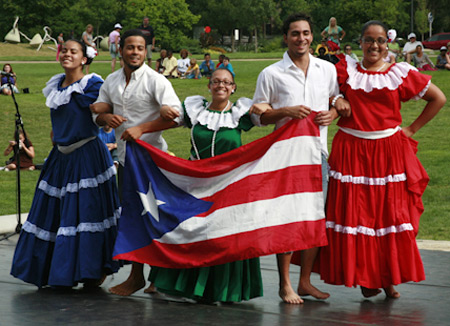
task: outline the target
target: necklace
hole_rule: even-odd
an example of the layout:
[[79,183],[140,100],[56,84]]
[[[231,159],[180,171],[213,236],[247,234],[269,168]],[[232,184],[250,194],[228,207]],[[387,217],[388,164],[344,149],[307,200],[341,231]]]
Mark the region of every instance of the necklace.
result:
[[[385,61],[382,66],[378,69],[377,68],[376,72],[379,72],[385,67],[386,63]],[[368,71],[368,69],[364,67],[363,62],[362,60],[360,63],[361,68],[364,70]]]
[[[200,160],[200,157],[198,149],[196,145],[193,132],[195,125],[193,125],[191,129],[191,140],[197,159]],[[214,131],[212,139],[211,148],[211,157],[215,157],[215,141],[218,130],[219,132],[220,126],[219,129]],[[228,102],[226,106],[221,110],[220,115],[221,116],[230,106],[231,108],[231,103],[228,99]],[[207,103],[209,104],[205,107],[205,110],[209,109],[211,105],[211,103]],[[219,116],[219,120],[220,122],[220,118]]]

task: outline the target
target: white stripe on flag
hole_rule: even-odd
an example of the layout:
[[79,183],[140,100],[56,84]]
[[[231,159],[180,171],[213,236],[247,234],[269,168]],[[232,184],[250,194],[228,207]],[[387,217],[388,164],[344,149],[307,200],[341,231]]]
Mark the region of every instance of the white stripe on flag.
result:
[[172,231],[165,234],[162,238],[155,240],[164,243],[171,244],[190,243],[218,238],[267,227],[275,226],[304,221],[316,221],[324,218],[324,201],[322,191],[311,193],[298,193],[271,199],[252,202],[245,204],[231,206],[220,209],[205,217],[197,217],[191,218],[183,222],[176,228]]
[[266,153],[263,157],[254,161],[245,164],[231,171],[219,176],[206,178],[191,177],[174,173],[161,169],[161,171],[174,185],[198,198],[203,198],[208,197],[225,188],[225,187],[250,175],[255,175],[261,173],[274,171],[293,166],[304,165],[321,165],[321,146],[319,137],[309,136],[301,136],[276,142]]

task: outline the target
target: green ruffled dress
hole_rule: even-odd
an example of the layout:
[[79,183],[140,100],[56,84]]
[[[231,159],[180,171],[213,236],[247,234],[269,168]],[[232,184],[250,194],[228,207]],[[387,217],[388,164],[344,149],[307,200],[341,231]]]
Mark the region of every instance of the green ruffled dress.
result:
[[[263,289],[259,257],[210,267],[183,269],[172,269],[157,267],[152,267],[149,279],[157,287],[158,291],[171,295],[184,297],[204,302],[237,302],[263,296]],[[242,145],[241,138],[241,130],[248,131],[253,127],[248,111],[251,105],[251,100],[243,97],[233,104],[231,110],[220,112],[209,110],[207,101],[201,96],[187,97],[183,104],[184,114],[184,124],[191,129],[191,159],[202,159],[225,153]]]

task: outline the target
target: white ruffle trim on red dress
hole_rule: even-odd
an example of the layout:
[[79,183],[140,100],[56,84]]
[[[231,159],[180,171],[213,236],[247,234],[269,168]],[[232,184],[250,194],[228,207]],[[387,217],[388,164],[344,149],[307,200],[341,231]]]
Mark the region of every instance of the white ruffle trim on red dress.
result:
[[[358,70],[359,63],[355,60],[348,56],[346,56],[348,78],[347,83],[353,90],[361,89],[368,93],[376,89],[380,89],[387,88],[392,91],[398,88],[403,82],[408,75],[410,71],[418,71],[416,68],[405,62],[396,63],[391,66],[387,71],[378,73],[369,73]],[[419,99],[425,94],[428,89],[430,82],[427,85],[414,99]]]
[[42,91],[46,99],[46,106],[52,109],[56,110],[60,106],[69,103],[71,99],[71,94],[75,92],[75,93],[84,94],[84,90],[86,87],[90,79],[95,76],[103,80],[102,77],[94,73],[86,75],[79,81],[72,84],[65,88],[61,90],[58,89],[61,79],[65,77],[65,73],[61,73],[54,76],[46,83],[46,87]]
[[208,103],[203,96],[198,95],[187,97],[184,103],[185,110],[191,121],[192,125],[201,124],[211,130],[216,131],[222,127],[233,128],[233,129],[238,127],[240,118],[248,112],[253,103],[251,99],[243,97],[237,100],[235,104],[231,107],[230,111],[226,111],[221,114],[221,112],[208,110]]
[[413,231],[414,229],[411,223],[404,223],[400,225],[394,225],[384,228],[375,229],[363,226],[352,227],[350,226],[344,226],[336,223],[332,221],[326,221],[326,229],[333,229],[335,232],[354,235],[361,234],[369,236],[375,236],[379,237],[384,236],[391,233],[398,233],[406,231]]

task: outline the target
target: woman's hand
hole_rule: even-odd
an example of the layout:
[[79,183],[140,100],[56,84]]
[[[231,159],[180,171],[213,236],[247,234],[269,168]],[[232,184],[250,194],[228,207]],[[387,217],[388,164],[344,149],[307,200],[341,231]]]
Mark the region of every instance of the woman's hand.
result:
[[336,102],[334,107],[335,107],[339,115],[343,117],[349,117],[351,114],[351,108],[350,103],[346,100],[342,98],[338,98]]
[[104,120],[106,123],[108,125],[113,128],[116,128],[123,124],[123,122],[127,121],[127,119],[122,116],[114,114],[105,114],[104,119]]
[[165,105],[163,105],[160,110],[160,114],[163,119],[168,120],[173,120],[180,116],[180,114],[178,110],[172,107]]

